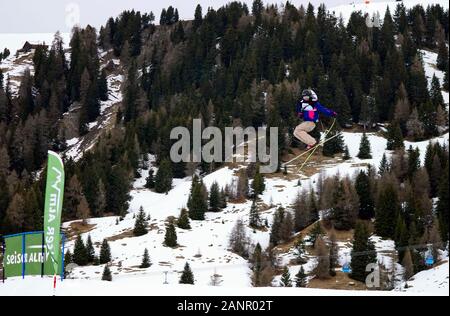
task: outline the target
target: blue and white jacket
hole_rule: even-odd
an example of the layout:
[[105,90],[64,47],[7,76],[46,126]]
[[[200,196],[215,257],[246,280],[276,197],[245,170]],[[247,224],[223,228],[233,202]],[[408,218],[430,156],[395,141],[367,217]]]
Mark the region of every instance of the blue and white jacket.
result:
[[301,100],[297,102],[296,107],[297,117],[303,117],[303,120],[316,123],[319,121],[319,112],[323,114],[328,117],[332,117],[336,116],[336,112],[329,109],[322,105],[319,101],[315,101],[307,102]]

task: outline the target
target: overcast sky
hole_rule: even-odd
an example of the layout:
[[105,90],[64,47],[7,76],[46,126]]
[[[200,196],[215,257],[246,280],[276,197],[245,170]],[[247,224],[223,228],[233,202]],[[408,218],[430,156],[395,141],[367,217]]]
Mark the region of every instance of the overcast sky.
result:
[[[73,21],[78,20],[82,26],[89,24],[98,27],[105,24],[106,20],[111,16],[116,16],[124,10],[133,8],[142,12],[148,12],[153,11],[158,19],[162,8],[172,5],[178,9],[182,19],[192,18],[197,4],[201,4],[205,13],[208,7],[217,8],[228,2],[227,0],[173,0],[165,1],[143,0],[0,0],[0,33],[53,33],[58,30],[65,32],[71,31],[69,25],[73,25]],[[354,2],[361,2],[364,0],[310,0],[315,5],[324,2],[330,7],[341,4],[346,4]],[[301,4],[307,4],[309,0],[290,0],[290,2],[298,6]],[[264,0],[265,3],[282,3],[286,0]],[[251,7],[252,0],[242,0],[245,2]]]

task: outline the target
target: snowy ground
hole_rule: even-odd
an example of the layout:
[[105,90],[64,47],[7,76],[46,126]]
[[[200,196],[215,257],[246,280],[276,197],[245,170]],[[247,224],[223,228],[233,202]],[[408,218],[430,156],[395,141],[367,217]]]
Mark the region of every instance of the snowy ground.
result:
[[[88,296],[178,296],[186,297],[193,296],[204,296],[208,297],[223,296],[259,296],[263,297],[278,296],[408,296],[420,294],[421,296],[432,295],[437,295],[444,296],[448,295],[448,281],[446,289],[430,292],[414,292],[412,288],[405,292],[359,291],[347,291],[301,288],[253,288],[250,290],[247,288],[239,288],[222,286],[218,287],[195,286],[185,285],[164,285],[161,278],[156,282],[151,278],[145,277],[131,277],[116,279],[112,282],[107,282],[95,280],[64,280],[62,283],[58,282],[55,294],[58,296],[75,296],[79,295]],[[14,296],[18,295],[25,296],[49,296],[53,295],[52,282],[51,278],[28,277],[24,280],[19,278],[7,279],[5,284],[0,284],[0,296]],[[428,270],[417,276],[422,284],[421,288],[425,288],[433,281],[427,280],[432,276]],[[438,272],[442,277],[444,268]],[[446,268],[448,271],[448,263]]]
[[[348,21],[353,11],[360,11],[364,13],[367,13],[373,16],[373,14],[378,12],[383,20],[387,6],[388,7],[393,17],[398,2],[394,1],[370,1],[367,4],[366,1],[350,0],[349,1],[350,4],[345,4],[329,8],[329,12],[334,12],[337,17],[341,16],[346,21]],[[409,9],[419,4],[420,4],[425,8],[429,5],[436,4],[440,4],[444,9],[448,9],[449,5],[448,1],[442,0],[425,0],[421,1],[413,0],[404,0],[403,3],[407,9]]]

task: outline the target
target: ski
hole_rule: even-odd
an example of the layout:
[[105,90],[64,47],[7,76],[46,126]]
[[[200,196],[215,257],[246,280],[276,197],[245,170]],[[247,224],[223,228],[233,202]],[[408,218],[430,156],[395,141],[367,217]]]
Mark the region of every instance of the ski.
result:
[[338,134],[334,135],[331,137],[319,142],[317,145],[309,149],[295,157],[289,161],[285,163],[284,163],[280,166],[283,168],[291,166],[296,166],[294,165],[289,165],[289,164],[306,155],[316,148],[317,147],[322,146],[327,142],[341,135],[341,133],[336,133]]

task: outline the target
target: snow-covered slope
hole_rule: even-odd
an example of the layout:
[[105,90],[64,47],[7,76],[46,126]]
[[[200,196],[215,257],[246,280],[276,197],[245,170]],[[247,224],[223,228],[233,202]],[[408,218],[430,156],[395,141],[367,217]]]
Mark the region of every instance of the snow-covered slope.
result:
[[430,270],[420,272],[414,276],[407,282],[408,288],[405,290],[407,293],[419,295],[428,294],[432,293],[434,295],[449,295],[449,263],[448,261]]
[[[379,13],[382,19],[388,6],[392,16],[399,1],[375,1],[371,0],[366,3],[366,1],[360,0],[349,0],[349,4],[345,4],[337,6],[332,7],[328,10],[331,12],[334,12],[337,17],[343,16],[344,21],[348,21],[353,11],[360,11],[364,13],[368,13],[371,17],[375,13]],[[437,4],[441,5],[443,8],[448,9],[449,5],[448,1],[442,0],[425,0],[421,1],[415,0],[404,0],[403,3],[407,9],[411,8],[417,5],[421,5],[426,8],[428,5]]]

